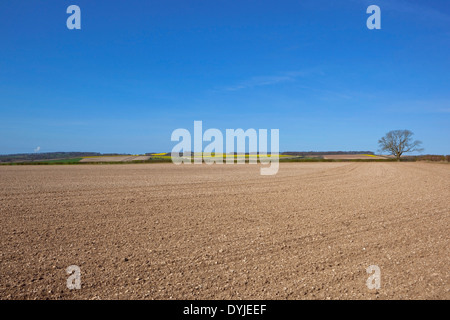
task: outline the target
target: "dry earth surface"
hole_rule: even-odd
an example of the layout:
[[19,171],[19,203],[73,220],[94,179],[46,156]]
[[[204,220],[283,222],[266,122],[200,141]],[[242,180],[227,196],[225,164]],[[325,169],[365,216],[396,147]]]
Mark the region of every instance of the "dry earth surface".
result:
[[[0,299],[347,299],[450,299],[449,210],[450,166],[445,164],[417,163],[349,163],[281,163],[279,173],[274,176],[260,176],[258,165],[218,165],[128,164],[118,165],[0,166],[0,221],[1,225],[0,280]],[[82,288],[77,290],[66,289],[66,267],[77,264],[81,269]],[[369,290],[366,286],[368,265],[378,265],[381,270],[381,289]]]

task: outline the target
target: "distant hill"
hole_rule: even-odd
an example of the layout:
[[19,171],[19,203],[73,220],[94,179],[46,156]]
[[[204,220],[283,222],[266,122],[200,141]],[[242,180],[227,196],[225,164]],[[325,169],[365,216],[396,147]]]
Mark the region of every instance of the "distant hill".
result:
[[48,153],[30,153],[18,154],[0,155],[0,162],[25,162],[45,160],[54,159],[66,159],[83,157],[88,156],[98,156],[102,155],[101,153],[91,152],[50,152]]
[[[283,152],[279,153],[282,155],[299,156],[313,155],[317,156],[324,155],[346,155],[365,154],[374,155],[374,152],[370,151],[289,151],[287,152]],[[151,156],[154,153],[146,153],[145,155]],[[194,155],[194,152],[190,152],[191,156]],[[169,155],[172,154],[169,152],[164,154]],[[234,154],[239,154],[235,152],[234,152]],[[182,152],[179,154],[182,155]],[[258,154],[256,153],[251,153],[254,154]],[[161,155],[164,153],[160,153]]]
[[[0,163],[4,163],[33,162],[47,160],[60,160],[77,158],[99,156],[107,156],[130,155],[128,154],[109,153],[87,152],[50,152],[46,153],[28,153],[18,154],[0,155]],[[292,156],[315,156],[338,155],[355,155],[360,154],[373,155],[373,151],[289,151],[280,153],[281,155]],[[148,153],[145,155],[152,156],[156,154]],[[165,154],[170,157],[170,152]],[[164,155],[162,152],[157,155]],[[191,156],[195,154],[192,151]]]
[[316,156],[325,155],[346,155],[363,154],[367,154],[374,155],[374,152],[370,151],[299,151],[290,151],[286,152],[283,152],[280,154],[285,155],[299,156],[314,155],[318,155]]

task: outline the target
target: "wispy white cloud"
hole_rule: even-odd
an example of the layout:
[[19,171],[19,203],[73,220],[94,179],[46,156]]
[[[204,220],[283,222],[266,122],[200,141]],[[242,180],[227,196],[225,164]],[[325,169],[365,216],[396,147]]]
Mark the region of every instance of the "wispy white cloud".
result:
[[222,90],[227,91],[234,91],[256,87],[274,85],[282,83],[295,81],[298,78],[307,74],[307,72],[295,71],[291,71],[289,72],[285,72],[278,75],[264,76],[255,76],[243,81],[237,83],[237,84],[221,88]]
[[41,148],[39,145],[38,147],[34,149],[34,152],[39,152]]
[[343,99],[348,100],[352,99],[356,96],[360,96],[363,94],[360,92],[356,93],[350,92],[348,90],[344,92],[339,92],[334,90],[330,90],[322,88],[320,88],[304,85],[298,85],[299,88],[304,89],[312,93],[319,94],[321,100],[328,100]]

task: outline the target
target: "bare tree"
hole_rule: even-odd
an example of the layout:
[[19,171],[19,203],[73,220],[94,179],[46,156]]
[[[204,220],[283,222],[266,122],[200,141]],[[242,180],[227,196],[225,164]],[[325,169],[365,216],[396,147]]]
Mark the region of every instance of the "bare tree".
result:
[[411,137],[415,134],[408,130],[394,130],[389,132],[383,137],[378,141],[380,148],[381,152],[388,152],[396,157],[397,161],[400,161],[400,157],[405,153],[412,152],[420,152],[424,150],[419,146],[423,143],[417,140],[413,141]]

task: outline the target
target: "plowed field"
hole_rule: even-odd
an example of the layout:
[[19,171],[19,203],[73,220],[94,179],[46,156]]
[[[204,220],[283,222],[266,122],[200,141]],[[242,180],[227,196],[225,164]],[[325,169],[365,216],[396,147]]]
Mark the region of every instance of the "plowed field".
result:
[[[450,166],[445,164],[417,163],[343,163],[282,163],[276,176],[260,176],[258,165],[192,165],[176,166],[172,164],[86,165],[0,167],[0,299],[305,299],[450,299]],[[66,267],[77,264],[81,270],[81,290],[69,290],[66,286]],[[381,289],[368,289],[366,267],[377,264],[381,271]]]

